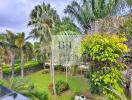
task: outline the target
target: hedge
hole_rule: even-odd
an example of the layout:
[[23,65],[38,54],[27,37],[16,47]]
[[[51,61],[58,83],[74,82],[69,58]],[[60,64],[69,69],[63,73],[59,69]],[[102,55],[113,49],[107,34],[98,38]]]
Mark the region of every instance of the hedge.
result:
[[[32,68],[39,67],[43,64],[42,63],[35,61],[30,61],[24,64],[24,70],[27,70]],[[12,69],[11,65],[7,65],[3,64],[2,65],[3,74],[11,74],[12,70]],[[20,64],[14,64],[14,69],[15,73],[16,73],[20,72],[21,68],[20,69]]]

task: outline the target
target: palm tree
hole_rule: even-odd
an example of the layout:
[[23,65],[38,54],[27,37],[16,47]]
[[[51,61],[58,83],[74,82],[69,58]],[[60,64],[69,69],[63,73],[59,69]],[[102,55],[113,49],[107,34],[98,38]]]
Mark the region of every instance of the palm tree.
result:
[[[50,55],[51,61],[50,67],[51,75],[51,81],[53,82],[54,86],[54,92],[56,95],[55,91],[54,76],[54,68],[52,62],[53,62],[52,59],[53,61],[52,57],[53,55],[51,51],[52,51],[51,47],[50,46],[51,42],[51,30],[58,21],[60,20],[58,15],[56,11],[56,10],[53,9],[50,5],[51,4],[47,4],[47,6],[44,2],[42,5],[39,5],[35,6],[35,7],[32,11],[30,17],[29,25],[33,28],[30,35],[35,38],[38,38],[40,40],[41,46],[41,55],[45,56],[46,52],[44,52],[45,46],[49,46],[47,47],[50,48],[50,54],[51,56]],[[44,60],[44,66],[45,64],[45,58]]]
[[3,75],[2,66],[2,59],[4,54],[4,50],[2,46],[2,43],[0,43],[0,75],[1,79],[3,79]]
[[2,61],[4,60],[1,60],[5,57],[6,45],[5,38],[5,34],[0,34],[0,78],[3,79],[3,75],[2,66]]
[[63,17],[61,21],[54,26],[56,27],[53,27],[52,32],[53,33],[56,35],[57,34],[58,34],[63,31],[71,31],[79,33],[80,31],[80,29],[74,24],[73,20],[70,19],[70,17]]
[[48,42],[51,42],[51,30],[56,22],[59,20],[59,17],[56,11],[57,10],[55,10],[52,8],[51,8],[50,4],[47,4],[47,6],[44,2],[42,5],[39,5],[35,6],[35,7],[32,11],[30,15],[31,20],[29,22],[29,26],[31,26],[33,28],[30,35],[35,38],[39,38],[41,45],[41,51],[42,57],[44,61],[43,65],[45,66],[45,54],[47,54],[43,51],[47,51],[45,49],[45,46],[51,44]]
[[76,1],[72,1],[70,5],[67,5],[67,6],[64,11],[67,14],[72,18],[74,18],[76,20],[83,31],[85,33],[87,33],[90,28],[91,30],[91,24],[95,22],[93,21],[95,21],[101,18],[107,17],[113,13],[114,13],[115,10],[120,7],[120,11],[122,6],[119,5],[122,5],[125,1],[127,5],[128,4],[129,6],[132,5],[132,4],[131,0],[81,0],[81,3],[80,3]]
[[23,79],[24,75],[24,52],[29,51],[30,51],[31,54],[33,52],[33,48],[31,47],[33,47],[31,43],[26,40],[29,38],[25,38],[25,33],[18,33],[15,41],[15,45],[19,48],[21,60],[21,65],[20,63],[21,71],[21,76]]
[[15,74],[14,69],[15,57],[16,49],[17,51],[17,46],[15,44],[16,36],[17,35],[12,32],[8,30],[6,30],[7,34],[6,35],[6,39],[9,50],[11,53],[10,52],[11,56],[11,60],[12,72],[12,76],[14,79],[14,72]]

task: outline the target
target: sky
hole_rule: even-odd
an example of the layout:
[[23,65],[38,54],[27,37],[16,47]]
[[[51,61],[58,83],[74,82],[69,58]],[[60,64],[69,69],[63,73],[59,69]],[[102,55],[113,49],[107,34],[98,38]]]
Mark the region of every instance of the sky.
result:
[[11,30],[11,31],[16,33],[19,32],[25,32],[27,34],[29,33],[30,29],[27,25],[29,20],[29,16],[31,12],[35,5],[42,4],[42,2],[49,3],[50,3],[52,7],[56,9],[58,13],[61,17],[64,15],[64,7],[65,9],[66,5],[71,4],[69,3],[73,0],[0,0],[0,33],[5,32],[6,29]]
[[5,32],[6,29],[10,30],[14,32],[24,32],[28,34],[28,33],[30,30],[30,29],[27,25],[29,20],[29,16],[31,12],[35,5],[41,4],[42,2],[49,3],[50,3],[52,7],[56,9],[59,15],[62,16],[64,15],[64,9],[68,3],[69,4],[72,1],[70,0],[0,0],[0,33],[3,32]]

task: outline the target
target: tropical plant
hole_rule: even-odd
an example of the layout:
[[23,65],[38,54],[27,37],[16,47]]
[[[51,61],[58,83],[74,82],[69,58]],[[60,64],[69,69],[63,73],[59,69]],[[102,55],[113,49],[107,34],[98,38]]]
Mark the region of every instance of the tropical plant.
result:
[[2,48],[3,46],[4,52],[4,61],[6,65],[10,64],[10,51],[8,47],[8,43],[6,39],[6,34],[0,34],[0,41]]
[[117,91],[121,94],[123,94],[122,83],[123,85],[124,79],[121,71],[124,69],[124,65],[119,60],[123,54],[127,53],[129,50],[126,44],[123,43],[126,41],[127,41],[127,39],[123,37],[119,37],[118,35],[102,34],[97,33],[93,35],[88,35],[85,37],[84,38],[82,42],[82,51],[83,55],[84,53],[88,55],[90,58],[92,63],[90,67],[91,67],[89,79],[90,86],[93,93],[97,93],[104,94],[108,99],[112,100],[116,100],[118,99],[117,95],[116,95],[105,89],[105,88],[109,88],[113,89]]
[[21,60],[21,65],[20,63],[21,69],[21,76],[23,79],[24,75],[24,52],[25,54],[28,50],[29,52],[27,53],[31,52],[29,53],[33,54],[33,47],[31,43],[26,40],[29,38],[25,38],[25,33],[18,33],[15,41],[15,45],[19,48]]
[[44,62],[43,61],[41,54],[41,48],[40,50],[41,46],[40,48],[40,42],[34,42],[34,56],[36,61]]
[[36,90],[32,91],[32,93],[28,96],[33,100],[48,100],[48,94],[45,92],[44,91],[40,92]]
[[2,70],[3,66],[2,67],[3,63],[2,65],[3,62],[3,58],[5,58],[5,54],[6,46],[5,39],[5,35],[4,34],[0,34],[0,78],[3,79],[3,68]]
[[[120,37],[117,35],[101,34],[97,33],[93,35],[88,35],[84,37],[82,44],[82,53],[84,53],[88,54],[88,55],[91,59],[92,60],[96,62],[100,62],[100,61],[107,65],[109,63],[113,62],[117,62],[121,55],[128,52],[129,50],[126,44],[123,43],[127,41],[128,40],[124,37]],[[100,64],[99,66],[101,67]]]
[[7,34],[6,32],[6,37],[7,45],[9,49],[9,50],[11,53],[10,52],[11,56],[11,60],[12,70],[12,77],[14,77],[14,69],[15,57],[17,49],[17,46],[15,44],[16,36],[17,35],[12,32],[8,30],[6,30]]
[[123,7],[124,3],[127,3],[130,7],[132,4],[131,0],[81,0],[81,2],[78,2],[74,0],[75,1],[72,1],[70,5],[67,5],[66,9],[63,11],[67,14],[76,20],[75,22],[77,21],[79,25],[83,31],[84,33],[88,33],[88,30],[92,28],[92,23],[95,23],[93,22],[99,19],[103,19],[101,18],[107,17],[112,14],[114,14],[115,10],[117,12],[116,10],[120,7],[120,11]]
[[122,94],[115,90],[116,89],[111,89],[107,88],[105,89],[113,93],[118,97],[119,97],[120,100],[128,100],[124,93]]
[[[50,48],[48,53],[50,53],[51,64],[50,65],[51,76],[51,80],[53,83],[54,85],[54,70],[52,62],[53,59],[52,58],[53,55],[52,52],[50,45],[51,45],[51,30],[58,21],[60,20],[58,15],[56,11],[56,10],[53,9],[50,5],[51,4],[47,4],[47,6],[44,2],[42,5],[39,5],[35,6],[30,15],[30,20],[28,25],[29,25],[34,29],[30,32],[31,37],[38,38],[40,40],[41,46],[41,53],[43,57],[44,55],[43,59],[45,56],[46,52],[43,51],[46,51],[45,48],[46,45],[48,49],[49,48]],[[44,66],[45,64],[45,58],[44,60]]]
[[108,1],[108,3],[106,3],[106,0],[91,0],[93,1],[87,0],[81,0],[81,3],[79,3],[76,1],[72,1],[70,5],[68,5],[64,11],[66,13],[76,20],[79,24],[83,30],[84,34],[85,32],[86,34],[91,27],[91,23],[92,23],[96,20],[100,18],[102,18],[106,17],[112,12],[113,8],[116,4],[116,0]]
[[[56,85],[56,91],[57,95],[59,95],[63,92],[69,89],[69,84],[66,82],[60,80],[58,81],[57,81],[55,85]],[[48,88],[51,93],[54,94],[53,89],[53,84],[51,84],[53,83],[49,84]]]
[[4,54],[4,50],[2,46],[1,47],[1,42],[0,44],[0,75],[1,79],[3,79],[3,75],[2,66],[2,59]]
[[41,47],[40,50],[42,58],[41,56],[42,59],[43,57],[44,67],[45,65],[45,54],[50,52],[48,51],[50,50],[46,50],[48,49],[50,45],[49,45],[51,41],[51,30],[55,24],[55,23],[59,21],[59,17],[56,11],[56,10],[53,9],[50,5],[51,4],[47,4],[47,6],[44,2],[42,5],[39,5],[35,6],[30,15],[30,20],[28,25],[32,27],[33,28],[31,32],[30,31],[30,35],[31,37],[39,39]]
[[[122,88],[123,84],[124,84],[124,80],[123,80],[124,78],[120,70],[119,70],[116,68],[104,67],[100,70],[96,71],[92,73],[91,71],[90,75],[91,73],[89,80],[90,89],[92,93],[101,94],[103,93],[109,100],[116,100],[120,98],[119,96],[118,96],[114,93],[106,89],[107,88],[111,89],[111,90],[113,89],[117,91],[122,95],[124,94],[124,92]],[[114,67],[116,67],[115,65]]]
[[[53,27],[52,32],[54,35],[57,35],[61,32],[71,31],[72,32],[77,32],[79,35],[80,30],[79,29],[73,22],[74,21],[69,18],[71,17],[63,17],[61,21],[59,22]],[[61,34],[60,33],[60,35],[61,35]]]
[[24,95],[28,97],[32,100],[48,100],[48,96],[47,93],[43,92],[38,92],[35,87],[33,83],[27,79],[23,79],[18,77],[19,78],[16,78],[12,79],[12,78],[8,80],[7,79],[4,83],[5,86],[15,91]]

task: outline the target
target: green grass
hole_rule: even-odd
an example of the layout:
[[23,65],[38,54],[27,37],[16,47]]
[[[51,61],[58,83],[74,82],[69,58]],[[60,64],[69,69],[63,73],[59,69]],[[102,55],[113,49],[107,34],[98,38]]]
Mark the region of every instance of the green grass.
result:
[[[33,73],[29,75],[26,76],[26,78],[27,78],[33,82],[38,90],[41,91],[46,91],[48,93],[49,99],[50,100],[70,100],[71,96],[75,93],[73,92],[83,91],[87,91],[88,89],[88,84],[86,79],[81,77],[69,76],[68,78],[68,82],[70,87],[70,91],[68,91],[64,93],[60,96],[54,97],[56,96],[51,95],[48,90],[48,86],[50,82],[50,73],[44,74],[43,75],[42,71],[38,71],[40,72]],[[65,73],[59,72],[55,72],[55,80],[61,80],[65,81]]]

